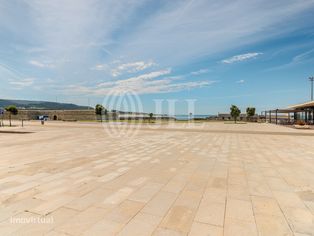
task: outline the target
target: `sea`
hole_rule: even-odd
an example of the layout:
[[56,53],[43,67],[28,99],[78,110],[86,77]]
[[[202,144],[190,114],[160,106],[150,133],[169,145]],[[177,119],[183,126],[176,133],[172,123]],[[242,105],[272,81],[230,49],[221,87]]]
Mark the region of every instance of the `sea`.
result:
[[185,115],[175,115],[175,118],[178,120],[189,120],[195,118],[193,119],[198,118],[204,119],[208,117],[213,117],[213,115],[191,115],[193,116]]

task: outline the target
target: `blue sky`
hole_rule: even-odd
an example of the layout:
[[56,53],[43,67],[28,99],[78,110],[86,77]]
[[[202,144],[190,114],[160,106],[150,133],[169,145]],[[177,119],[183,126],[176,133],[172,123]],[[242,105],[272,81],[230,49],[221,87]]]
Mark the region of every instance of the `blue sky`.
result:
[[[105,0],[56,0],[52,1],[30,0],[1,0],[0,5],[0,98],[6,98],[70,102],[84,105],[100,103],[109,95],[117,92],[132,91],[138,95],[146,112],[155,112],[154,99],[177,99],[176,114],[187,113],[186,99],[195,99],[195,114],[215,114],[219,112],[228,112],[231,104],[237,104],[243,111],[248,106],[255,106],[258,111],[272,108],[283,107],[308,100],[310,88],[307,78],[314,74],[314,0],[239,0],[235,1],[193,0],[180,1],[130,0],[113,1]],[[163,112],[167,112],[167,107],[163,105]]]

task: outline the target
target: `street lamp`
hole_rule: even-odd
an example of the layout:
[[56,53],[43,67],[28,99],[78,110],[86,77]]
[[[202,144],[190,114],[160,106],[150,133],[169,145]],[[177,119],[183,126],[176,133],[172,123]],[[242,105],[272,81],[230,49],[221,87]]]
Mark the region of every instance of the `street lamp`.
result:
[[313,85],[314,77],[312,76],[313,77],[309,77],[309,81],[311,82],[311,101],[313,101]]

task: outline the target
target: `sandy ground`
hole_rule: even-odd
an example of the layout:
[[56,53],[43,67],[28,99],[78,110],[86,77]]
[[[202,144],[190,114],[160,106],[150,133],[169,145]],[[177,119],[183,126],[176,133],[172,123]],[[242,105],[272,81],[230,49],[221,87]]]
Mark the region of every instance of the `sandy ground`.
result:
[[314,229],[313,217],[314,211],[314,130],[299,130],[268,124],[227,124],[215,122],[190,124],[185,123],[167,124],[139,125],[116,124],[48,122],[43,126],[38,122],[25,122],[25,127],[0,128],[4,130],[31,132],[24,134],[0,133],[0,235],[164,235],[251,235],[313,235]]

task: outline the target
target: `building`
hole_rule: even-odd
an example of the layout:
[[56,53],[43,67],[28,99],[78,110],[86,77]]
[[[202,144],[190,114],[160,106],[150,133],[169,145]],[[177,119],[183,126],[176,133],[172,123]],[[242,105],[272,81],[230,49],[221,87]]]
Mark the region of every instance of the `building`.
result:
[[276,109],[265,111],[264,112],[265,118],[266,116],[266,121],[270,123],[283,124],[294,124],[298,122],[299,121],[303,121],[308,124],[314,124],[314,101],[310,101],[304,103],[293,105],[283,109]]

